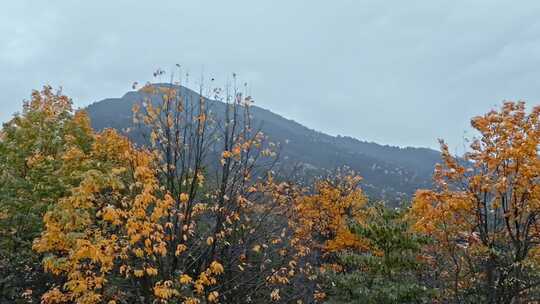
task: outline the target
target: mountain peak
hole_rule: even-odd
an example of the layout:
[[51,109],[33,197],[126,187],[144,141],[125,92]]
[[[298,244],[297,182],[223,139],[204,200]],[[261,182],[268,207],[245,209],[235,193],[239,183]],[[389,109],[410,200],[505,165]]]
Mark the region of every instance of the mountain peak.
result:
[[[416,189],[430,186],[433,167],[440,159],[439,152],[426,148],[398,147],[364,141],[348,136],[332,136],[309,128],[299,123],[257,106],[252,106],[251,111],[254,124],[260,126],[271,141],[281,143],[283,147],[282,156],[287,162],[302,164],[304,168],[314,174],[318,174],[341,167],[346,166],[364,176],[364,190],[374,199],[383,199],[394,203],[410,199]],[[88,106],[87,110],[92,121],[93,127],[98,130],[105,128],[115,128],[121,130],[132,127],[132,108],[134,104],[142,101],[145,97],[149,98],[154,102],[161,100],[161,96],[147,94],[140,90],[127,92],[120,98],[111,98],[102,100]],[[152,84],[157,87],[174,87],[179,89],[181,94],[190,98],[199,98],[199,94],[191,89],[182,86],[160,83]],[[209,99],[214,107],[213,113],[218,116],[224,113],[225,103]]]

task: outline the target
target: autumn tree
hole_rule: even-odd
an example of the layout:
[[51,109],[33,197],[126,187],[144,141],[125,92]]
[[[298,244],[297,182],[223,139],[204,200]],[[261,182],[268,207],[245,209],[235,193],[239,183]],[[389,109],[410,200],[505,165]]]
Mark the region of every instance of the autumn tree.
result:
[[434,238],[437,242],[430,249],[434,259],[439,262],[439,271],[441,286],[445,292],[445,299],[457,302],[514,303],[538,298],[539,242],[538,219],[540,208],[540,162],[538,151],[540,140],[540,107],[535,107],[528,113],[523,102],[506,102],[498,112],[494,110],[482,116],[473,118],[471,124],[481,135],[471,143],[470,150],[463,160],[452,156],[445,144],[441,141],[443,164],[436,167],[434,178],[436,189],[417,191],[411,211],[411,216],[415,221],[415,229]]
[[[80,184],[72,189],[70,195],[62,198],[44,216],[45,230],[34,244],[34,249],[45,255],[43,263],[46,270],[56,275],[66,277],[66,283],[60,286],[53,286],[43,297],[43,303],[96,303],[147,302],[153,296],[167,298],[172,293],[171,282],[154,279],[161,270],[158,258],[167,254],[164,232],[172,202],[171,196],[161,190],[153,168],[155,162],[152,154],[142,150],[136,150],[128,140],[111,130],[95,135],[95,141],[90,152],[85,155],[75,149],[65,156],[71,161],[84,164],[92,169],[83,172]],[[132,289],[127,286],[138,287]]]
[[140,89],[146,96],[134,109],[134,120],[148,144],[148,150],[136,147],[124,137],[110,130],[91,135],[92,143],[89,150],[84,153],[79,149],[72,149],[65,157],[66,166],[84,165],[84,170],[77,170],[78,182],[48,210],[44,217],[45,229],[34,243],[34,249],[45,256],[43,263],[46,270],[65,282],[51,287],[42,299],[46,303],[123,303],[179,302],[186,303],[243,302],[268,302],[289,303],[295,295],[280,292],[280,286],[288,285],[295,272],[291,271],[287,248],[289,244],[285,201],[277,194],[284,184],[274,180],[271,170],[275,162],[278,145],[269,142],[261,131],[252,126],[249,107],[252,100],[234,88],[221,99],[219,89],[214,90],[214,98],[225,105],[222,121],[212,115],[212,101],[200,94],[192,94],[172,84],[148,85]]
[[290,252],[293,270],[300,274],[294,280],[293,288],[302,295],[302,299],[306,304],[316,301],[323,302],[326,296],[321,283],[320,271],[337,267],[337,256],[340,251],[348,249],[355,250],[366,249],[367,244],[364,239],[358,237],[350,228],[351,223],[363,221],[367,199],[360,187],[361,177],[351,172],[338,171],[328,177],[317,179],[311,187],[300,187],[294,184],[289,184],[290,189],[286,197],[292,207],[288,216],[291,233]]
[[[407,256],[403,263],[412,261],[415,250],[409,235],[400,234],[401,224],[382,216],[374,216],[360,187],[361,178],[353,173],[339,172],[305,187],[285,179],[276,172],[280,146],[271,142],[251,120],[252,98],[236,87],[236,74],[233,83],[224,90],[217,88],[204,92],[202,84],[198,94],[174,83],[148,84],[139,90],[143,97],[134,107],[134,130],[121,130],[134,138],[145,140],[135,144],[119,131],[109,130],[93,132],[84,111],[73,112],[70,99],[46,87],[41,93],[36,92],[23,111],[3,128],[0,143],[1,188],[0,223],[2,261],[1,265],[14,280],[2,281],[11,293],[3,295],[6,299],[39,300],[45,303],[252,303],[310,303],[326,301],[325,279],[328,273],[335,273],[337,283],[353,275],[378,282],[370,286],[384,286],[392,271],[403,271],[403,278],[409,278],[412,270],[394,261],[399,252]],[[383,266],[383,270],[347,262],[346,254],[353,256],[374,256]],[[14,275],[14,270],[40,276],[38,280]],[[397,241],[401,236],[412,243]]]
[[[258,128],[252,125],[250,110],[252,98],[243,94],[234,84],[226,89],[212,88],[207,95],[201,86],[198,95],[178,85],[170,84],[146,85],[140,91],[147,95],[134,109],[134,118],[159,160],[158,175],[163,186],[171,195],[174,201],[170,226],[167,230],[169,251],[162,263],[168,267],[164,275],[176,277],[183,276],[202,299],[210,297],[215,301],[234,302],[288,301],[278,295],[275,286],[287,283],[287,275],[281,275],[288,260],[283,255],[283,249],[287,244],[284,239],[286,224],[282,217],[283,208],[269,190],[273,187],[270,171],[275,163],[277,146],[269,141]],[[197,279],[202,271],[216,262],[223,266],[223,273],[212,287],[203,291],[200,287],[201,281]],[[237,82],[235,74],[232,81]],[[222,113],[215,115],[221,109]]]
[[6,123],[0,132],[0,274],[0,302],[25,302],[39,299],[51,278],[45,275],[40,266],[40,257],[31,250],[32,242],[40,233],[43,227],[42,218],[45,211],[61,197],[67,194],[71,186],[77,184],[79,177],[75,171],[77,166],[71,167],[66,166],[64,156],[73,149],[77,149],[84,153],[89,151],[92,141],[91,131],[88,119],[83,112],[73,112],[71,100],[60,91],[54,91],[50,86],[45,86],[42,91],[34,91],[30,100],[24,103],[22,112]]

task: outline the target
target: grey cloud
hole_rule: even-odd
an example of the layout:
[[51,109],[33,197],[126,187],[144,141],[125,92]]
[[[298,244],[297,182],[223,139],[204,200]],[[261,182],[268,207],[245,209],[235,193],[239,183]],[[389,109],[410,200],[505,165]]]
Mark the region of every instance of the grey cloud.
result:
[[193,85],[201,70],[223,83],[230,72],[236,72],[250,84],[258,104],[313,128],[333,134],[347,135],[388,144],[435,147],[438,137],[446,138],[453,147],[461,148],[470,117],[485,112],[505,99],[525,99],[531,103],[539,102],[540,24],[537,20],[540,4],[536,1],[417,1],[232,1],[10,1],[0,11],[0,69],[1,73],[0,121],[6,121],[32,90],[46,83],[65,88],[80,107],[102,98],[118,96],[129,90],[133,81],[145,82],[157,66],[167,70],[178,62],[191,71]]

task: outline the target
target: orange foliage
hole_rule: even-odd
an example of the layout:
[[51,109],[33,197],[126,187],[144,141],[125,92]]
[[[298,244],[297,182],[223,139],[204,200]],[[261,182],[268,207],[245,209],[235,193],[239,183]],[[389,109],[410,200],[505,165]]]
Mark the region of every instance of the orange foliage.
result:
[[[118,271],[125,276],[155,276],[158,272],[154,257],[166,254],[162,222],[167,215],[172,202],[170,196],[159,196],[158,182],[152,171],[153,159],[150,153],[134,149],[128,140],[118,135],[115,131],[107,130],[96,136],[91,153],[83,159],[76,152],[73,161],[81,161],[92,162],[92,169],[84,173],[82,181],[79,186],[73,189],[71,195],[60,200],[44,217],[45,230],[34,244],[34,249],[45,254],[44,265],[46,270],[58,275],[64,274],[68,277],[63,289],[55,288],[44,296],[44,303],[66,302],[87,303],[97,303],[105,300],[102,294],[109,272]],[[136,268],[132,260],[137,260]]]
[[366,198],[359,187],[360,177],[353,175],[339,176],[334,180],[322,180],[317,182],[315,186],[315,193],[311,195],[301,195],[294,203],[294,212],[297,217],[292,223],[295,234],[292,245],[296,245],[301,255],[306,254],[312,249],[319,249],[326,253],[335,252],[345,249],[365,249],[366,245],[364,241],[358,238],[349,228],[350,221],[361,222],[363,213],[362,209],[366,203]]
[[[540,160],[538,156],[538,148],[540,144],[540,107],[536,107],[527,115],[524,103],[505,102],[500,111],[492,111],[483,116],[475,117],[470,124],[482,135],[472,142],[470,151],[462,161],[451,156],[446,145],[441,141],[443,164],[436,167],[434,178],[437,190],[421,190],[417,192],[409,215],[414,221],[414,229],[434,237],[437,241],[433,252],[447,255],[453,266],[453,270],[442,272],[454,282],[453,292],[458,293],[461,288],[470,287],[473,282],[485,282],[491,298],[497,301],[507,301],[503,296],[513,297],[523,286],[519,285],[521,277],[511,278],[506,273],[515,273],[511,269],[531,264],[538,246],[538,216],[540,212]],[[517,276],[526,273],[521,268]],[[504,289],[506,294],[499,291]]]

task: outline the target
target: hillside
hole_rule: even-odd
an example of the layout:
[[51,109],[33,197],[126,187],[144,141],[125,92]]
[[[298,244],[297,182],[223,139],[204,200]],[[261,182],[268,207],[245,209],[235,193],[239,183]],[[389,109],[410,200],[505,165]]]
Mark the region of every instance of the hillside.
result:
[[[409,199],[416,189],[430,186],[432,173],[434,164],[439,160],[439,152],[424,148],[403,148],[362,141],[351,137],[333,136],[316,131],[258,106],[252,106],[251,112],[254,124],[260,127],[270,140],[282,144],[281,161],[290,165],[298,165],[304,170],[304,174],[312,176],[323,174],[328,170],[346,166],[360,173],[364,178],[364,189],[374,199],[384,199],[393,203],[397,203]],[[102,100],[88,106],[87,110],[92,120],[93,127],[98,130],[109,127],[121,130],[132,126],[131,110],[134,104],[143,101],[144,93],[132,91],[119,98],[111,98]],[[214,113],[219,116],[224,110],[225,104],[218,101],[211,101]],[[197,98],[197,93],[182,86],[181,93],[192,98]],[[158,100],[159,96],[152,96],[152,100]]]

